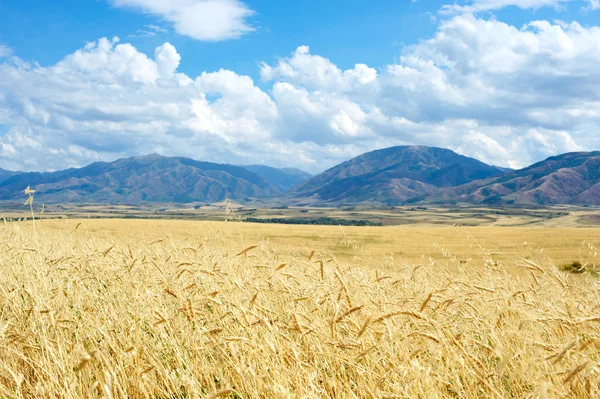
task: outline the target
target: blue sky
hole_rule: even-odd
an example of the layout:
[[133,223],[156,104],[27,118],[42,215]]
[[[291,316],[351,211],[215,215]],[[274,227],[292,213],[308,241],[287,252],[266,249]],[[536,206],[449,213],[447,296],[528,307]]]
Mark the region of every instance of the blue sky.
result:
[[0,167],[12,169],[51,170],[151,152],[229,163],[257,163],[299,167],[315,173],[364,151],[396,144],[438,145],[503,166],[520,167],[560,152],[598,149],[600,35],[599,0],[518,0],[428,1],[288,0],[40,0],[0,1]]
[[[424,2],[379,1],[374,5],[366,6],[364,1],[313,0],[301,1],[247,1],[248,6],[257,13],[247,20],[257,30],[238,39],[213,42],[201,41],[177,34],[170,25],[158,17],[144,14],[128,8],[118,8],[105,1],[41,0],[0,2],[0,13],[3,23],[0,29],[0,41],[12,47],[17,55],[26,60],[34,60],[44,65],[56,63],[67,54],[81,48],[85,43],[103,37],[117,36],[132,44],[141,51],[152,54],[155,48],[167,40],[174,45],[182,56],[180,71],[192,76],[204,70],[232,69],[239,73],[258,76],[259,72],[258,63],[287,55],[302,43],[333,60],[343,69],[360,62],[375,65],[384,65],[392,62],[397,57],[402,44],[411,44],[434,32],[436,26],[431,20],[431,14],[445,3],[432,1],[424,8]],[[145,38],[136,31],[152,31],[147,25],[159,26],[167,31]]]
[[[117,36],[135,46],[139,50],[151,55],[156,47],[167,41],[174,45],[182,56],[180,71],[189,75],[226,68],[255,77],[259,75],[258,63],[286,56],[300,45],[309,45],[314,52],[330,59],[342,69],[350,68],[357,63],[378,66],[389,64],[398,58],[403,46],[414,44],[436,32],[436,13],[449,2],[434,0],[383,0],[368,2],[361,0],[263,0],[245,1],[255,13],[247,22],[257,30],[238,39],[213,42],[201,41],[177,34],[169,23],[156,16],[142,13],[130,8],[120,8],[101,0],[24,0],[0,2],[0,43],[8,44],[20,58],[48,65],[58,62],[66,55],[99,38]],[[523,10],[514,6],[494,11],[493,16],[516,26],[520,26],[534,19],[563,19],[567,21],[575,20],[587,25],[596,24],[598,16],[593,12],[581,12],[582,2],[572,2],[561,5],[560,13],[551,7]],[[151,37],[144,36],[137,31],[153,32],[149,25],[160,27],[166,30]]]

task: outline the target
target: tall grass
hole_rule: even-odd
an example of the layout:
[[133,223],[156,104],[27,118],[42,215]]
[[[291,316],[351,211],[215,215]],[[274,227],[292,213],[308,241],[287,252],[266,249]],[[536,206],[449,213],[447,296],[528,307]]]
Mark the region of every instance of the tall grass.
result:
[[[449,270],[432,263],[399,267],[392,271],[342,262],[317,247],[302,254],[283,254],[266,240],[230,231],[235,225],[220,223],[208,224],[203,236],[178,239],[169,235],[151,241],[108,235],[89,234],[85,222],[67,221],[61,231],[38,229],[36,246],[30,223],[6,223],[0,233],[0,398],[252,398],[263,397],[288,398],[323,397],[346,398],[600,398],[600,283],[594,276],[562,273],[553,265],[531,257],[498,264],[488,262],[486,256]],[[345,243],[352,240],[344,231]]]

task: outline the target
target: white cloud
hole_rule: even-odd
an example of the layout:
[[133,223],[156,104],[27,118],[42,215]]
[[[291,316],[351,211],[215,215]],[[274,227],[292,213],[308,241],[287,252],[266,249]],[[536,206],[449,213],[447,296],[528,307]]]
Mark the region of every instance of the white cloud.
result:
[[524,124],[556,128],[562,130],[570,128],[580,122],[577,116],[586,113],[589,117],[597,110],[598,90],[600,86],[600,71],[596,66],[600,61],[600,29],[596,27],[585,28],[578,24],[551,24],[546,21],[535,21],[519,29],[501,22],[478,19],[471,15],[462,15],[442,23],[437,34],[432,38],[406,50],[398,65],[388,67],[388,74],[380,81],[390,96],[411,96],[411,101],[397,105],[414,118],[433,118],[439,115],[459,117],[512,125]]
[[308,46],[299,46],[290,58],[281,59],[277,65],[273,67],[263,62],[261,68],[261,78],[266,81],[277,79],[282,79],[296,83],[311,88],[316,88],[337,91],[343,91],[370,84],[374,82],[377,78],[377,71],[364,64],[356,64],[354,68],[343,71],[329,60],[320,56],[310,54],[310,50]]
[[[256,13],[240,0],[109,0],[114,6],[130,8],[154,15],[172,23],[175,30],[179,34],[203,41],[218,41],[238,38],[255,30],[246,20]],[[159,29],[152,29],[158,32]]]
[[[566,3],[567,3],[573,0],[472,0],[469,5],[460,5],[456,4],[443,6],[441,12],[444,14],[475,13],[479,12],[496,10],[512,6],[524,9],[536,9],[544,7],[552,7],[557,8]],[[596,2],[599,0],[588,0],[592,2]]]
[[493,138],[475,129],[473,129],[463,136],[460,145],[455,150],[459,153],[474,157],[482,161],[492,164],[506,164],[506,161],[509,160],[508,164],[511,165],[511,156],[509,151],[501,144]]
[[171,77],[179,65],[181,58],[174,46],[169,43],[164,43],[155,50],[155,59],[159,73],[162,77]]
[[85,47],[68,56],[57,64],[54,68],[58,75],[73,72],[78,72],[90,80],[117,83],[124,80],[132,80],[139,83],[148,83],[153,82],[160,76],[157,63],[150,59],[144,54],[139,52],[130,44],[117,44],[120,39],[116,37],[111,40],[103,38],[96,42],[88,43]]
[[7,46],[0,43],[0,58],[2,58],[10,56],[12,53],[11,49]]
[[168,32],[168,30],[159,26],[150,24],[146,24],[143,29],[138,29],[135,34],[128,35],[128,37],[153,37],[158,36],[156,35],[160,33],[164,33]]
[[346,71],[325,57],[312,54],[307,46],[299,46],[290,56],[261,66],[262,89],[250,78],[225,69],[189,77],[177,70],[182,57],[169,42],[158,47],[150,57],[116,38],[94,41],[50,67],[29,64],[15,57],[0,63],[0,123],[7,132],[0,136],[0,167],[24,169],[58,169],[135,154],[156,152],[218,162],[271,164],[275,166],[294,166],[317,172],[365,151],[397,144],[418,144],[445,147],[503,166],[519,167],[561,152],[600,148],[600,47],[600,28],[538,20],[519,28],[501,22],[463,14],[443,21],[431,38],[404,49],[397,63],[376,69],[361,63]]
[[588,4],[589,4],[588,8],[592,10],[595,10],[600,9],[600,0],[587,0]]

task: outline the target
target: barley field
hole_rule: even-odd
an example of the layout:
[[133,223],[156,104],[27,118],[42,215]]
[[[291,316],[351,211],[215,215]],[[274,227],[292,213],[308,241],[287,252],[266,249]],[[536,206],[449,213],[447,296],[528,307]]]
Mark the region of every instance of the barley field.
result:
[[444,227],[422,226],[392,227],[333,227],[274,225],[222,222],[69,219],[3,223],[0,236],[0,398],[464,398],[600,398],[600,283],[596,265],[600,244],[600,230],[579,228]]

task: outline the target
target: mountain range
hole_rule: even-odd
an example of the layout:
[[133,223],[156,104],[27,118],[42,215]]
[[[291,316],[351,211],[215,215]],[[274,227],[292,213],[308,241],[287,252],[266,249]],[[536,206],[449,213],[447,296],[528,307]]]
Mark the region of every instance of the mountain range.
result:
[[[142,202],[218,202],[226,198],[238,199],[275,196],[286,188],[284,176],[289,173],[291,185],[301,176],[311,176],[295,169],[287,170],[264,167],[251,168],[260,170],[257,174],[244,167],[197,161],[189,158],[173,157],[165,157],[155,154],[145,156],[125,158],[112,162],[97,162],[82,168],[42,173],[35,172],[15,174],[0,183],[0,200],[13,200],[22,199],[24,187],[30,186],[36,190],[36,196],[43,202],[126,203],[130,204]],[[268,180],[273,175],[273,182]]]
[[329,206],[348,205],[465,204],[510,206],[515,205],[523,206],[563,204],[580,205],[600,205],[600,151],[568,153],[552,157],[520,170],[513,170],[490,165],[447,149],[421,146],[397,146],[374,151],[361,155],[314,176],[300,170],[291,168],[274,168],[262,165],[239,166],[197,161],[189,158],[160,156],[156,154],[121,159],[113,162],[97,162],[84,167],[54,172],[13,172],[0,169],[0,200],[23,200],[23,189],[30,185],[35,190],[38,201],[52,203],[64,202],[125,204],[146,203],[191,202],[214,203],[228,198],[241,201],[256,199],[266,202],[273,199],[283,204]]

